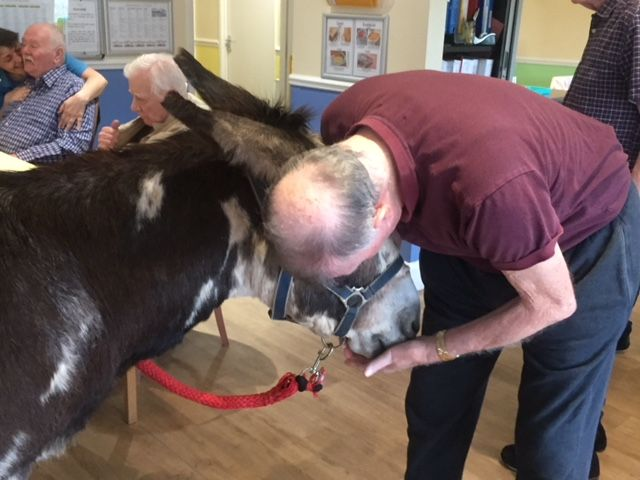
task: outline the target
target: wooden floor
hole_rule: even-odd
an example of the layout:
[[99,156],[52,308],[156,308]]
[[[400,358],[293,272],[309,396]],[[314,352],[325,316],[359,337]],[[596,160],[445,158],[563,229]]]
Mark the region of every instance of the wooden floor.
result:
[[[140,421],[132,427],[124,424],[121,387],[115,390],[64,456],[38,466],[32,478],[36,480],[128,480],[201,479],[220,480],[317,480],[354,479],[389,480],[403,478],[405,451],[405,420],[403,412],[403,399],[408,377],[407,373],[364,378],[356,371],[343,365],[341,351],[327,361],[328,379],[319,399],[303,393],[273,407],[248,411],[216,411],[185,401],[143,378],[140,390]],[[270,322],[266,316],[266,307],[252,300],[235,300],[224,304],[223,309],[231,344],[227,349],[221,348],[214,321],[210,321],[188,336],[184,343],[162,359],[161,364],[179,378],[199,388],[222,394],[251,393],[269,389],[285,371],[298,371],[313,363],[320,341],[302,328],[283,322]],[[618,357],[604,420],[609,438],[609,447],[601,456],[602,480],[640,480],[640,314],[638,308],[635,337],[630,350]],[[514,476],[497,462],[500,447],[511,441],[516,407],[516,390],[521,362],[519,348],[503,352],[492,378],[481,419],[466,467],[465,480],[512,480]]]

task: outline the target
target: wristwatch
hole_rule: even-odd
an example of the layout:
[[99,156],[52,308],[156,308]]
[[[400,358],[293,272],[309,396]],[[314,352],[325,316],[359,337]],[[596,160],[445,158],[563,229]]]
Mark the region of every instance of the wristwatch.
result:
[[446,362],[458,359],[461,355],[452,355],[448,352],[446,344],[445,335],[447,330],[444,329],[437,332],[435,336],[435,342],[436,352],[439,358],[442,362]]

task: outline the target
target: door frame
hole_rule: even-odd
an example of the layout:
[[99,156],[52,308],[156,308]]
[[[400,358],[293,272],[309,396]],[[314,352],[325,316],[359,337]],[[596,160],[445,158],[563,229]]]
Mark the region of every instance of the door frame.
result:
[[[281,99],[288,107],[290,98],[289,97],[288,79],[290,71],[291,55],[290,35],[292,14],[292,2],[289,0],[275,0],[280,2],[279,15],[279,20],[277,20],[279,39],[273,38],[274,64],[279,55],[278,70],[276,73],[276,96]],[[229,3],[234,0],[219,0],[220,64],[220,72],[222,79],[229,80],[228,55],[226,46],[227,38],[229,35],[229,23],[228,19]]]

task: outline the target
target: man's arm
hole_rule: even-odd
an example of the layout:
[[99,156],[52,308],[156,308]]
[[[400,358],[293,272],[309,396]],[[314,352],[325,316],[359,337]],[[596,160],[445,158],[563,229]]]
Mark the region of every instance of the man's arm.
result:
[[15,152],[17,157],[23,160],[33,162],[31,161],[46,163],[54,161],[64,154],[71,153],[78,154],[89,150],[92,137],[95,125],[96,117],[95,111],[96,107],[95,101],[87,106],[83,118],[82,127],[79,129],[74,129],[67,131],[59,127],[56,138],[50,142],[36,145],[26,149]]
[[60,118],[59,124],[62,129],[68,130],[74,128],[82,128],[83,116],[88,104],[100,96],[104,91],[108,83],[105,77],[89,66],[82,74],[81,77],[84,81],[82,88],[76,93],[63,102],[59,110]]
[[[462,355],[490,350],[518,343],[573,314],[577,306],[569,269],[557,244],[552,257],[529,268],[519,271],[506,271],[502,272],[518,293],[518,297],[497,310],[464,325],[447,330],[446,337],[447,350],[452,355]],[[379,371],[391,372],[416,366],[436,363],[440,361],[436,351],[434,336],[425,336],[393,347],[366,365],[365,375],[369,376]],[[364,360],[348,353],[348,362],[363,366],[367,363]]]

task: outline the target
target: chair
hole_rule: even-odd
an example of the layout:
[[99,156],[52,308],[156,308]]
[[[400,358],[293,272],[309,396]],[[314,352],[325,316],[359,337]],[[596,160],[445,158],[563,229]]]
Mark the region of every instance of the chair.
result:
[[94,122],[94,126],[90,143],[90,149],[97,149],[97,143],[101,119],[100,104],[99,97],[95,101],[96,109],[95,107]]
[[[126,422],[130,425],[138,421],[138,401],[137,396],[138,374],[136,367],[132,367],[126,373],[124,381],[124,402]],[[217,326],[220,336],[222,346],[227,347],[229,344],[221,308],[217,307],[213,312],[216,320]]]

